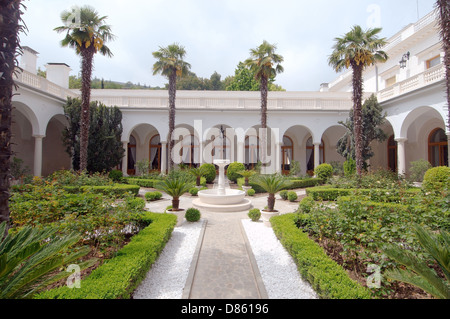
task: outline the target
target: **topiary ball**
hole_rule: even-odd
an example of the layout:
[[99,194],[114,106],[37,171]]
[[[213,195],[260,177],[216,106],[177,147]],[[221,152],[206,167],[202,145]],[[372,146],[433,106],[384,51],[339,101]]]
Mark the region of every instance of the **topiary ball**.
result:
[[188,222],[196,222],[200,220],[201,216],[201,214],[199,210],[194,208],[191,208],[187,210],[185,214],[185,217]]
[[204,177],[206,178],[206,182],[209,183],[213,183],[216,177],[216,169],[214,165],[213,164],[205,163],[200,167],[204,170]]
[[238,162],[234,162],[229,165],[227,169],[227,176],[229,180],[233,182],[237,182],[237,179],[241,177],[241,175],[237,173],[245,170],[245,165],[242,163]]
[[297,192],[291,191],[289,191],[287,195],[289,201],[292,202],[296,201],[298,197],[299,196],[295,193]]
[[320,164],[314,171],[315,175],[319,178],[325,181],[329,179],[332,176],[333,172],[333,167],[329,164]]
[[259,209],[255,208],[255,209],[250,210],[248,214],[248,217],[254,222],[256,222],[260,219],[261,215],[261,211]]
[[247,191],[247,195],[252,197],[253,196],[257,193],[256,192],[254,189],[250,189]]

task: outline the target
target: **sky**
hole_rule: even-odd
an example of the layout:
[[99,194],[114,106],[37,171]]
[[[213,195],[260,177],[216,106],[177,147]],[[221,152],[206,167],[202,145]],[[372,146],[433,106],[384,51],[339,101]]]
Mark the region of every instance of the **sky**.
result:
[[356,24],[364,28],[383,27],[382,37],[390,38],[407,25],[415,22],[433,10],[435,0],[246,0],[91,0],[87,1],[65,0],[24,0],[26,8],[23,19],[28,29],[27,33],[21,35],[21,45],[30,47],[39,52],[38,65],[44,71],[46,63],[66,63],[72,68],[71,75],[77,75],[80,71],[80,59],[71,48],[61,47],[60,42],[64,36],[53,29],[63,25],[60,18],[61,12],[76,6],[91,5],[102,16],[107,16],[107,21],[117,39],[107,44],[115,56],[111,58],[95,55],[93,76],[107,80],[136,83],[163,87],[167,81],[163,76],[153,75],[152,67],[155,62],[152,53],[162,47],[175,43],[184,46],[187,52],[185,60],[191,64],[191,71],[200,77],[209,78],[216,70],[223,78],[233,75],[238,63],[248,58],[250,49],[258,47],[264,40],[277,46],[277,53],[284,57],[284,73],[278,75],[275,83],[290,91],[318,91],[321,83],[332,82],[338,76],[328,64],[328,58],[331,53],[335,38],[344,35]]

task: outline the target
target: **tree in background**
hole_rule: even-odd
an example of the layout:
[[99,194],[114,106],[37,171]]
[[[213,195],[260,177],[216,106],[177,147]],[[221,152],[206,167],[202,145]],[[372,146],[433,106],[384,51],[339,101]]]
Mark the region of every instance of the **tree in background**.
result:
[[160,74],[168,78],[169,82],[169,130],[168,143],[169,163],[168,168],[170,172],[173,168],[173,164],[172,151],[174,144],[172,137],[175,128],[176,100],[176,86],[177,78],[180,78],[188,72],[190,68],[190,64],[184,61],[184,59],[186,52],[185,48],[176,43],[166,47],[162,47],[157,51],[153,52],[153,57],[158,60],[153,64],[153,75]]
[[447,97],[448,119],[449,124],[448,128],[450,132],[450,2],[447,0],[436,0],[436,8],[438,9],[439,15],[440,32],[443,44],[444,53],[445,53],[444,59],[444,63],[446,67],[446,87]]
[[88,161],[89,130],[91,81],[94,55],[99,52],[105,56],[111,57],[112,53],[105,43],[114,39],[114,35],[111,32],[111,27],[105,23],[106,16],[101,17],[95,9],[89,6],[78,7],[74,6],[72,9],[62,12],[61,19],[64,25],[54,29],[59,33],[66,32],[66,37],[60,42],[63,47],[67,46],[75,49],[77,54],[81,56],[81,69],[82,79],[81,94],[82,98],[80,140],[80,171],[87,169]]
[[[376,140],[382,142],[386,140],[387,136],[381,128],[380,126],[384,124],[386,116],[383,112],[383,110],[375,95],[373,95],[368,99],[366,100],[362,107],[362,139],[363,143],[362,148],[363,152],[362,153],[364,163],[364,167],[367,160],[374,156],[374,154],[370,145],[372,141]],[[339,124],[343,125],[347,130],[346,134],[337,142],[337,152],[345,158],[351,158],[355,161],[356,156],[354,130],[354,111],[351,109],[349,117],[345,122],[340,121]]]
[[[89,139],[87,163],[87,171],[91,172],[98,172],[109,171],[116,166],[120,164],[124,154],[123,146],[121,142],[122,129],[122,114],[119,108],[115,107],[108,107],[98,102],[91,102],[90,109],[90,118]],[[65,115],[69,123],[68,127],[63,132],[63,140],[67,153],[71,156],[73,168],[78,170],[80,166],[80,137],[81,133],[80,120],[81,100],[69,98],[64,107]]]
[[[9,205],[10,170],[10,159],[12,155],[11,144],[12,103],[13,90],[14,82],[13,77],[15,68],[18,64],[16,57],[21,50],[20,45],[19,33],[25,30],[21,16],[22,16],[24,7],[21,0],[0,0],[0,78],[0,223],[7,222],[8,227],[5,227],[5,233],[9,227],[10,213]],[[0,238],[4,235],[1,231]]]
[[378,36],[382,29],[380,28],[369,29],[364,32],[360,26],[354,26],[351,31],[340,38],[335,38],[335,43],[332,54],[329,58],[329,65],[333,67],[338,72],[351,67],[353,72],[352,84],[353,88],[354,136],[355,142],[355,156],[358,176],[362,175],[364,163],[363,154],[364,150],[362,112],[363,86],[363,72],[366,67],[373,65],[378,62],[384,62],[389,58],[384,51],[380,50],[386,43],[384,38],[380,39]]

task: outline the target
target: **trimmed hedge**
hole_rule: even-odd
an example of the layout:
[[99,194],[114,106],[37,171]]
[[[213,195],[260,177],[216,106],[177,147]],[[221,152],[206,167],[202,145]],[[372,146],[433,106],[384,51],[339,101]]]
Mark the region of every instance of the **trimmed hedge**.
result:
[[113,194],[118,195],[122,195],[125,193],[130,192],[137,196],[139,192],[140,186],[136,185],[120,184],[115,184],[111,186],[63,186],[64,190],[68,192],[73,194],[86,192],[87,191],[91,191],[95,193],[101,193],[106,195]]
[[346,271],[339,265],[329,257],[319,245],[309,238],[307,234],[298,229],[295,224],[295,218],[296,214],[287,214],[271,218],[271,224],[276,235],[294,259],[303,278],[307,279],[321,299],[370,299],[371,297],[369,290],[350,278]]
[[370,200],[382,202],[392,202],[390,203],[400,202],[402,198],[405,199],[413,198],[422,191],[419,189],[410,189],[406,190],[392,189],[352,189],[334,188],[326,186],[311,188],[306,190],[307,195],[312,197],[316,201],[337,201],[339,197],[344,196],[348,196],[352,195],[359,196],[367,196]]
[[154,185],[160,180],[149,179],[131,178],[125,178],[125,181],[129,184],[135,185],[139,185],[141,187],[150,188],[154,188]]
[[[285,190],[301,189],[304,188],[314,187],[323,183],[323,180],[318,178],[312,178],[308,179],[291,179],[289,180],[291,184],[286,187]],[[255,191],[257,193],[265,193],[264,189],[258,185],[254,183],[253,183],[250,178],[249,184]],[[238,182],[239,187],[240,186],[244,185],[246,179],[242,178],[238,178],[237,182]]]
[[170,238],[176,223],[176,216],[172,214],[167,214],[145,213],[144,218],[151,224],[132,238],[131,242],[119,251],[114,258],[108,260],[102,265],[91,273],[88,277],[81,281],[81,289],[71,289],[65,286],[44,292],[37,295],[34,299],[129,299],[134,291],[145,277],[147,273],[156,260]]

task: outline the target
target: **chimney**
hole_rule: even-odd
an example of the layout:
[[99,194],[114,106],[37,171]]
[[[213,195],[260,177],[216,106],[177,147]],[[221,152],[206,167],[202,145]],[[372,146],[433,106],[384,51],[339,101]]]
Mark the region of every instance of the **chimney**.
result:
[[47,75],[47,80],[48,80],[64,88],[68,89],[69,87],[69,75],[71,70],[69,66],[67,64],[63,63],[49,63],[45,66],[46,68]]
[[21,55],[20,67],[23,69],[36,75],[37,73],[37,55],[40,54],[36,51],[27,46],[22,46],[23,52],[22,57]]
[[320,86],[320,90],[318,91],[323,92],[328,92],[329,90],[329,83],[322,83]]

